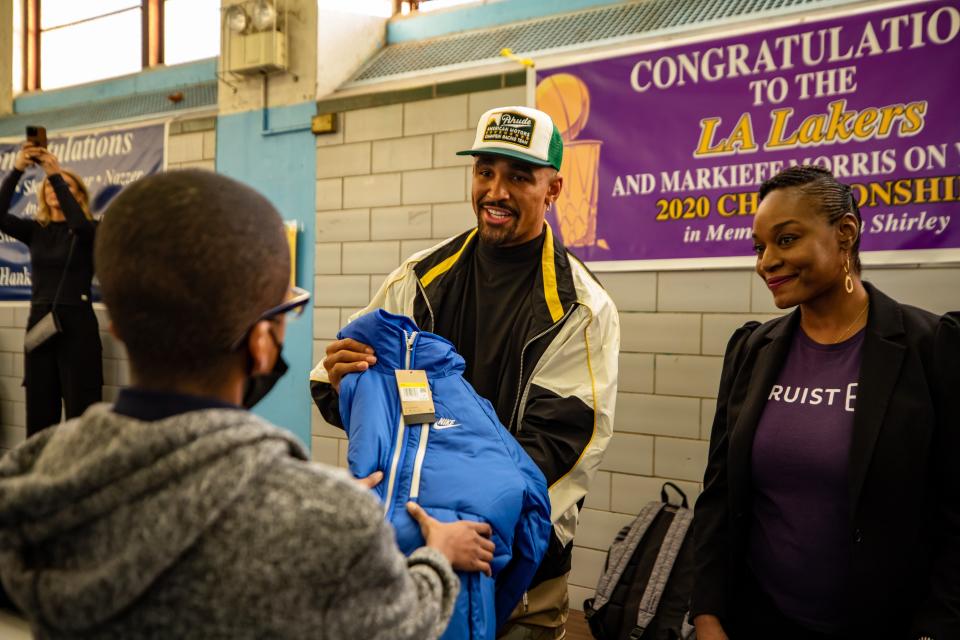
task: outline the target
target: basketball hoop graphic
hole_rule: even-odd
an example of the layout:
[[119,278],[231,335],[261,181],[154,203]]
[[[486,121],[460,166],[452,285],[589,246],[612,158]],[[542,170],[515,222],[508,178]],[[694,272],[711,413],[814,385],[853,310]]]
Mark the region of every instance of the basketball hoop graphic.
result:
[[597,208],[599,181],[600,140],[577,140],[578,136],[587,124],[590,110],[590,95],[586,85],[579,77],[566,73],[559,73],[547,77],[538,84],[536,91],[537,107],[550,115],[558,129],[564,142],[564,153],[561,170],[564,181],[563,189],[555,204],[557,218],[563,243],[568,247],[585,247],[594,246],[604,249],[609,249],[607,241],[597,238]]

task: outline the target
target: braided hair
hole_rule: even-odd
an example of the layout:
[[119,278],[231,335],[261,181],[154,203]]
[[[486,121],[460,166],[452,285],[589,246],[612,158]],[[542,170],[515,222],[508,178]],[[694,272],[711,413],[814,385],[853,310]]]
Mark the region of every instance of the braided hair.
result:
[[838,182],[830,171],[822,167],[810,165],[798,165],[784,170],[762,183],[759,189],[759,198],[761,202],[771,191],[787,188],[796,188],[802,193],[814,199],[819,204],[818,211],[832,225],[836,224],[848,213],[852,213],[856,216],[858,224],[858,233],[851,249],[851,259],[855,273],[861,272],[861,264],[859,256],[859,249],[862,226],[862,218],[859,208],[849,185]]

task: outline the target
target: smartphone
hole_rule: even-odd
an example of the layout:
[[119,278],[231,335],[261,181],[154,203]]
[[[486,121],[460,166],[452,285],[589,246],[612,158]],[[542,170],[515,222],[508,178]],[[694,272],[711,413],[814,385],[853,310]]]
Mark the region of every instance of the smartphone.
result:
[[46,148],[47,144],[47,138],[46,129],[41,126],[28,126],[26,128],[26,139],[33,144],[40,147]]

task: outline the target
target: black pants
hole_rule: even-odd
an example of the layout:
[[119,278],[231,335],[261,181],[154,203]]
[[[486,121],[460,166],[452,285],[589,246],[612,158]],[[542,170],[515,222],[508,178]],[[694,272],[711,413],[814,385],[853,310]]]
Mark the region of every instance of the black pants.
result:
[[[61,412],[65,411],[67,419],[79,416],[91,405],[101,400],[103,379],[102,350],[97,320],[91,305],[59,305],[56,312],[61,324],[62,332],[24,356],[24,385],[26,389],[26,416],[28,437],[49,426],[60,422]],[[48,305],[33,305],[28,323],[30,328],[50,310]]]

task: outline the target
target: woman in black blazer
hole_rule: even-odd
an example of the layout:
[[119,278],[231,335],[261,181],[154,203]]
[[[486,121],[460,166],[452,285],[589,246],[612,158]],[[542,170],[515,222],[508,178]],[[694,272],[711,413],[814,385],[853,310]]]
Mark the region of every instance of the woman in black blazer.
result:
[[898,303],[859,278],[860,214],[849,189],[820,167],[793,167],[763,183],[754,225],[757,271],[769,287],[779,308],[799,307],[790,314],[764,324],[748,323],[732,336],[725,355],[703,492],[696,505],[695,527],[697,578],[691,609],[699,640],[889,638],[952,640],[960,638],[960,382],[960,321],[955,313],[940,316]]

